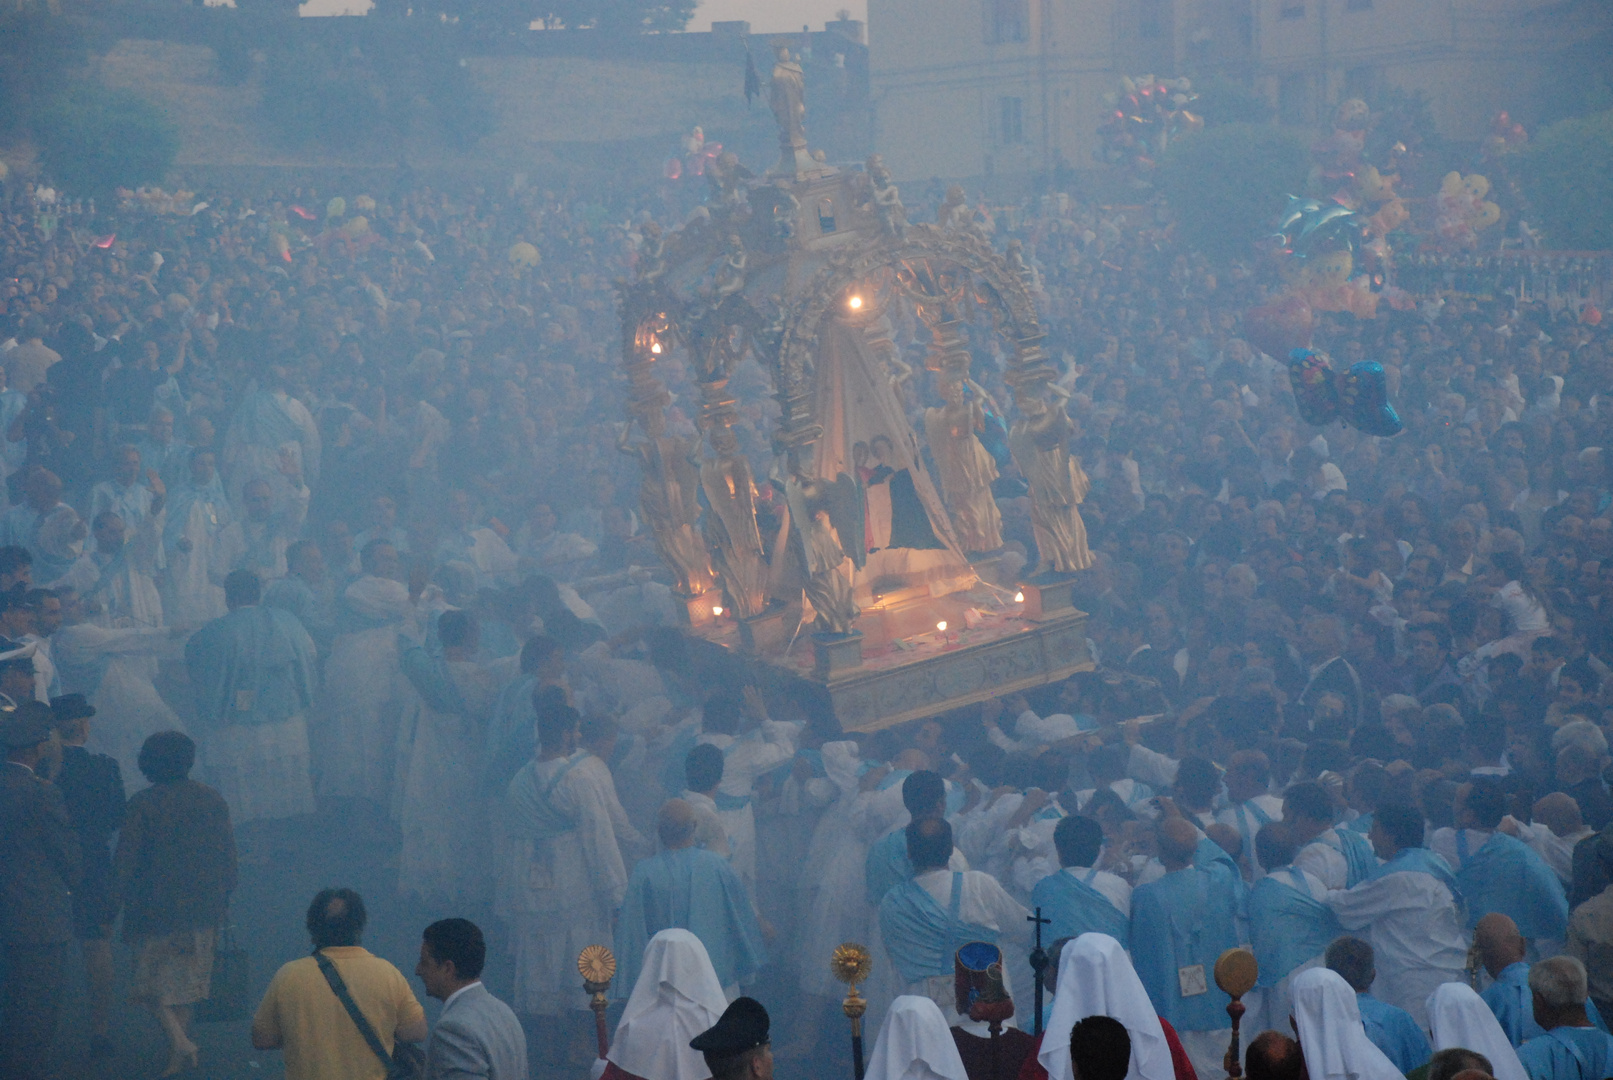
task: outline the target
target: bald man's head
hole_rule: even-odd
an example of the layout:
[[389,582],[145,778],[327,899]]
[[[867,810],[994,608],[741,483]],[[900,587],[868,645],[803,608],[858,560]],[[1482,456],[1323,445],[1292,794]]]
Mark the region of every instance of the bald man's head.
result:
[[1191,863],[1199,840],[1199,834],[1195,827],[1184,818],[1173,817],[1163,820],[1158,827],[1158,841],[1161,862],[1170,870],[1180,870]]
[[1563,792],[1554,792],[1539,799],[1531,809],[1534,820],[1544,823],[1557,837],[1564,838],[1573,836],[1585,827],[1580,807],[1574,798]]
[[657,816],[657,829],[662,848],[673,851],[693,845],[696,829],[696,822],[694,808],[683,799],[673,798],[664,803]]
[[1491,913],[1482,917],[1476,925],[1474,940],[1486,969],[1493,978],[1498,978],[1506,968],[1525,959],[1525,943],[1514,921],[1507,915],[1500,913]]

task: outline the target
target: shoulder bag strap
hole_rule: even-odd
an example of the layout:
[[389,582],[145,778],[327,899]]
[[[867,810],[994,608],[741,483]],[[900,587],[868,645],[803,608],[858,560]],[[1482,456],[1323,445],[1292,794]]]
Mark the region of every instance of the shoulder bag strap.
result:
[[330,987],[362,1035],[369,1047],[389,1073],[393,1066],[392,1056],[388,1053],[373,1027],[358,1007],[334,964],[319,951],[314,951],[313,956]]

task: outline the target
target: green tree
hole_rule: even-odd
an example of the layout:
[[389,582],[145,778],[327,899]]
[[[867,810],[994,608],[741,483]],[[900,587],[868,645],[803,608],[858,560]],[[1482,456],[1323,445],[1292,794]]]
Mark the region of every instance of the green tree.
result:
[[1291,131],[1271,125],[1236,123],[1217,126],[1178,141],[1167,150],[1158,172],[1157,186],[1172,209],[1182,241],[1210,255],[1225,258],[1244,254],[1281,211],[1285,196],[1302,191],[1308,169],[1308,151],[1302,138]]
[[162,181],[180,149],[177,128],[157,106],[130,91],[109,88],[95,81],[71,83],[45,100],[32,115],[30,127],[41,161],[50,175],[64,190],[106,198],[119,186],[129,187]]
[[1529,205],[1528,220],[1544,228],[1547,244],[1558,249],[1613,250],[1613,110],[1558,122],[1542,131],[1520,156],[1511,171],[1521,184]]

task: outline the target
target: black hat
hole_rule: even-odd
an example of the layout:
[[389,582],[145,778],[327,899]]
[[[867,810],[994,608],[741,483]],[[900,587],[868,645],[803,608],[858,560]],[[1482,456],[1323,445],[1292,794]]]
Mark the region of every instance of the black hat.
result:
[[48,707],[36,702],[24,702],[16,710],[0,719],[0,742],[6,750],[13,750],[30,748],[50,739],[53,731],[52,715]]
[[725,1055],[743,1052],[769,1043],[770,1020],[766,1010],[761,1003],[750,997],[738,997],[724,1012],[715,1026],[703,1032],[690,1041],[691,1048],[706,1054]]
[[96,715],[96,708],[89,704],[85,695],[80,693],[72,693],[50,698],[50,704],[56,723],[63,723],[82,718],[89,718]]

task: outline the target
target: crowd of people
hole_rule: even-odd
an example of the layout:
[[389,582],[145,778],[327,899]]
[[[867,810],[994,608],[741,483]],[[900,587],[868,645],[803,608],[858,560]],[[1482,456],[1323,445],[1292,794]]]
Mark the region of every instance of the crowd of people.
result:
[[[633,274],[652,221],[687,211],[668,190],[561,196],[523,185],[444,192],[402,177],[391,191],[237,193],[87,212],[12,184],[0,226],[0,453],[10,505],[0,523],[0,665],[9,758],[0,841],[8,986],[0,1019],[13,1076],[45,1061],[68,944],[82,941],[98,1050],[107,1040],[114,926],[136,951],[138,986],[169,1038],[171,1073],[196,1063],[185,1010],[203,998],[238,847],[274,860],[306,821],[395,850],[399,890],[435,912],[489,921],[539,1067],[585,1067],[595,1054],[576,957],[585,945],[614,944],[624,1012],[609,1069],[646,1080],[711,1076],[685,1045],[745,990],[788,1012],[780,1052],[805,1070],[826,1068],[844,1032],[829,956],[842,941],[871,947],[870,1019],[906,1049],[986,1031],[953,1000],[953,953],[963,940],[999,942],[1020,1028],[1031,1028],[1033,908],[1056,957],[1046,1045],[1025,1063],[1070,1080],[1070,1032],[1096,1014],[1120,1021],[1139,1077],[1214,1075],[1229,1038],[1214,962],[1226,947],[1252,946],[1261,980],[1247,1000],[1250,1077],[1426,1074],[1443,1080],[1475,1064],[1499,1080],[1597,1080],[1613,1057],[1599,1022],[1613,1004],[1613,800],[1606,781],[1613,664],[1613,335],[1564,307],[1514,295],[1425,297],[1415,310],[1323,318],[1315,340],[1340,361],[1381,360],[1407,430],[1391,440],[1298,420],[1283,365],[1240,338],[1240,314],[1268,288],[1259,266],[1214,263],[1179,246],[1152,208],[1104,208],[1053,195],[1007,213],[949,206],[950,220],[1019,245],[1091,487],[1081,508],[1094,561],[1075,583],[1097,667],[1061,683],[867,736],[829,731],[807,703],[722,684],[688,645],[636,499],[639,463],[626,446],[613,281]],[[1038,565],[1031,501],[1006,449],[1004,346],[983,319],[968,336],[980,442],[993,459],[1004,560]],[[747,359],[733,377],[740,448],[766,478],[773,405],[763,369]],[[698,390],[670,355],[668,432],[693,439]],[[954,1062],[893,1049],[881,1076],[902,1080],[913,1060],[952,1080]],[[356,948],[352,896],[309,914],[347,926],[325,944]],[[939,392],[919,377],[899,384],[914,431]],[[1451,987],[1481,986],[1491,1021]],[[1099,1059],[1119,1036],[1088,1024]],[[399,1003],[397,1038],[424,1035]],[[360,1054],[348,1076],[384,1074]],[[29,814],[67,823],[47,838]],[[1303,1053],[1283,1042],[1292,1014]]]

